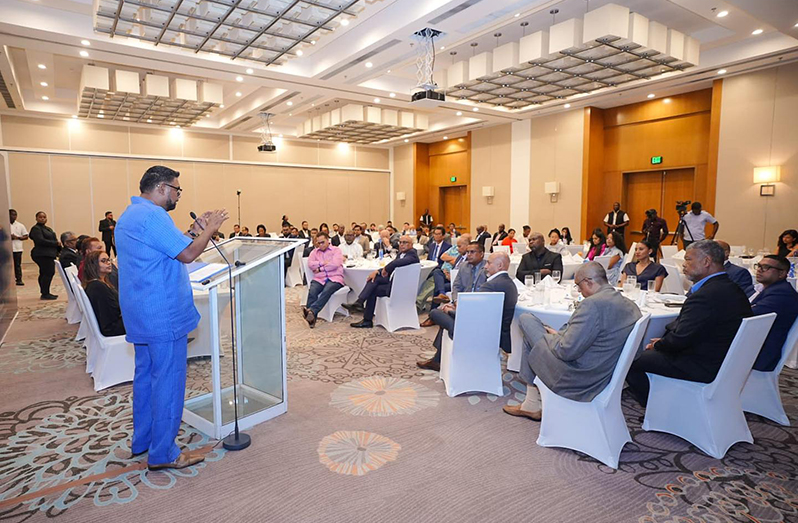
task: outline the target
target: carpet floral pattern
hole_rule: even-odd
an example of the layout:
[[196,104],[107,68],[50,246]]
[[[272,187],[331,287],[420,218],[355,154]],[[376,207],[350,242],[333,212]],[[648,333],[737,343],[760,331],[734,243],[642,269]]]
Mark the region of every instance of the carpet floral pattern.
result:
[[387,463],[397,459],[401,446],[387,437],[364,431],[338,431],[322,439],[317,450],[320,462],[334,472],[343,475],[361,476],[378,469]]
[[75,333],[67,332],[60,332],[44,339],[32,339],[6,345],[8,349],[0,360],[0,374],[17,374],[31,372],[46,372],[86,365],[86,354],[81,342],[74,341]]
[[428,407],[435,407],[439,401],[440,393],[418,384],[397,378],[372,377],[341,385],[332,394],[330,405],[346,413],[358,416],[370,416],[381,417],[402,414],[411,414]]

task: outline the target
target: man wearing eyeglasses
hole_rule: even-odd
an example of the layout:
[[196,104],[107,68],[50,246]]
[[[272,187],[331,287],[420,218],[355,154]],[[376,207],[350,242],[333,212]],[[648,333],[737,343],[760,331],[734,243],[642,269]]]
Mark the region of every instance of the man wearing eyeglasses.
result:
[[575,401],[588,402],[595,398],[609,383],[628,336],[641,314],[635,303],[623,297],[609,284],[605,269],[597,262],[587,262],[578,269],[575,276],[575,283],[585,298],[579,305],[567,323],[558,331],[546,326],[533,314],[527,313],[520,315],[519,322],[524,341],[520,376],[527,385],[527,393],[524,402],[517,406],[506,406],[502,409],[508,414],[540,421],[542,416],[542,408],[539,391],[533,384],[536,376],[556,394]]
[[768,372],[774,370],[782,354],[782,349],[789,331],[798,316],[798,294],[787,280],[790,264],[786,258],[776,255],[766,255],[759,263],[755,265],[757,282],[764,288],[750,299],[754,316],[774,312],[778,315],[753,366],[755,370]]
[[175,209],[182,192],[178,172],[164,166],[154,166],[146,171],[140,181],[140,196],[135,196],[118,221],[115,230],[119,271],[119,302],[126,330],[126,340],[135,346],[135,372],[133,384],[133,436],[130,446],[133,457],[148,452],[148,467],[152,470],[187,467],[202,461],[204,457],[181,451],[175,443],[182,416],[186,380],[187,334],[196,328],[200,317],[195,307],[186,265],[194,260],[202,253],[211,237],[228,217],[225,210],[208,211],[195,221],[186,236],[175,225],[168,212]]
[[398,244],[398,257],[380,270],[373,271],[367,278],[367,282],[356,301],[351,304],[343,306],[352,312],[363,311],[363,320],[349,325],[354,328],[373,328],[373,318],[377,298],[390,296],[392,283],[390,277],[395,269],[416,263],[420,263],[417,252],[413,247],[413,242],[410,236],[400,236]]

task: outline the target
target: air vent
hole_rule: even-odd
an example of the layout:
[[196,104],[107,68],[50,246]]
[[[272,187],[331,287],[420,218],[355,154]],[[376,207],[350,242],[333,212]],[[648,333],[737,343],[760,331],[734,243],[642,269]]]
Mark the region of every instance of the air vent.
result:
[[14,102],[11,96],[1,72],[0,75],[0,91],[7,107],[10,109],[15,109],[16,107]]
[[463,3],[431,20],[427,21],[431,24],[438,24],[451,17],[480,2],[483,0],[468,0],[467,2]]
[[[327,80],[332,78],[344,71],[375,56],[380,53],[402,42],[396,38],[371,51],[355,59],[328,73],[322,77],[323,80]],[[482,0],[475,0],[480,1]]]
[[231,130],[234,128],[244,124],[248,121],[253,117],[247,116],[247,117],[227,125],[223,128],[226,130]]

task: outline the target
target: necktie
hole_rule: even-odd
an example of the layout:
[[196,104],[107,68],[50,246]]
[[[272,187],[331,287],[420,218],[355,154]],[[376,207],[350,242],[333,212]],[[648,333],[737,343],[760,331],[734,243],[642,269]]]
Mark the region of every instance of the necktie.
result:
[[478,273],[476,265],[472,270],[472,283],[471,292],[475,292],[476,287],[477,283]]
[[463,258],[462,256],[458,256],[458,257],[455,262],[454,267],[454,269],[458,269],[461,262]]

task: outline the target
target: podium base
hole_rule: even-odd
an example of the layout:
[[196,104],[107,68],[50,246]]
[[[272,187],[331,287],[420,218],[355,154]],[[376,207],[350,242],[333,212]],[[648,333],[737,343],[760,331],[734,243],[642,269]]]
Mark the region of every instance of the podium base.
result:
[[236,451],[243,450],[250,446],[251,442],[251,439],[249,435],[244,433],[239,433],[236,437],[235,433],[228,436],[223,439],[223,448],[230,451]]

